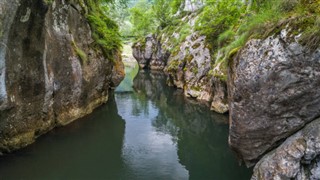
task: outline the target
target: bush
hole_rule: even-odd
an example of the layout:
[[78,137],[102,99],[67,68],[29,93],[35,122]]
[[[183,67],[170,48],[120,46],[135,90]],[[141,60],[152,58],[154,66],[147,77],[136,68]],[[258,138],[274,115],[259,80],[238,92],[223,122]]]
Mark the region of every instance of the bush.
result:
[[245,9],[243,4],[238,0],[226,0],[222,1],[208,0],[206,5],[200,15],[197,21],[196,26],[196,30],[200,31],[201,34],[207,36],[207,40],[213,48],[218,46],[217,40],[220,34],[227,30],[232,26],[238,22],[242,13],[243,13]]

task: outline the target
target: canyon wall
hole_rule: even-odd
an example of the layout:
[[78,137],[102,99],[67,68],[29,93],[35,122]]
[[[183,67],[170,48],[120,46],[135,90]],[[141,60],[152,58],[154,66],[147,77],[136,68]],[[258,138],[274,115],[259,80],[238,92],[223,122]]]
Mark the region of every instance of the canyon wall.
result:
[[[299,19],[295,19],[282,26],[280,31],[272,34],[264,39],[252,39],[241,49],[236,57],[230,62],[228,86],[229,94],[230,120],[230,133],[229,142],[231,146],[249,166],[253,164],[267,152],[279,145],[282,141],[302,128],[308,123],[316,119],[320,114],[320,94],[318,90],[320,83],[320,51],[311,47],[304,43],[305,31],[301,25],[299,30],[296,23]],[[307,22],[311,20],[304,18],[299,22]]]
[[240,160],[244,162],[249,167],[256,165],[252,179],[311,179],[319,176],[318,172],[320,163],[318,141],[320,137],[318,132],[319,126],[316,119],[320,116],[320,94],[318,89],[320,81],[319,17],[315,15],[304,15],[289,17],[273,24],[263,24],[260,32],[250,31],[243,45],[232,50],[225,61],[219,61],[219,49],[210,49],[205,37],[194,30],[197,13],[188,13],[177,26],[165,29],[158,34],[149,36],[133,45],[134,55],[141,67],[156,70],[164,70],[168,77],[168,84],[184,90],[185,96],[191,97],[211,103],[211,109],[217,112],[224,113],[229,111],[229,144]]
[[[168,84],[184,90],[185,96],[190,97],[209,104],[210,109],[219,113],[224,113],[228,112],[228,101],[226,80],[227,72],[222,69],[222,64],[216,61],[209,49],[206,41],[206,37],[196,32],[194,28],[197,15],[196,13],[192,13],[183,17],[182,18],[181,23],[177,26],[165,28],[160,34],[154,35],[149,35],[145,38],[133,44],[133,54],[142,69],[144,68],[163,71],[168,75]],[[181,31],[186,31],[188,32],[181,33]]]
[[100,46],[95,46],[92,37],[92,30],[85,15],[84,7],[89,5],[84,1],[75,1],[55,0],[51,1],[37,0],[30,1],[26,0],[2,0],[0,8],[0,26],[2,30],[0,34],[0,147],[0,153],[5,153],[25,146],[33,142],[35,138],[57,126],[65,125],[89,113],[108,100],[109,88],[116,86],[123,77],[123,69],[118,52],[114,52],[114,57],[106,58]]

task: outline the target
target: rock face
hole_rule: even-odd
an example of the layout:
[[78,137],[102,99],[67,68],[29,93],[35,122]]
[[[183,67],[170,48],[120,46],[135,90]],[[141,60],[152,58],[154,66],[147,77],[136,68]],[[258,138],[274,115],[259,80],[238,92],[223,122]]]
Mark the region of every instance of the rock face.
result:
[[320,119],[317,119],[295,134],[291,137],[286,140],[282,145],[273,151],[264,156],[257,164],[254,169],[254,175],[252,176],[252,180],[273,179],[285,179],[308,180],[314,180],[319,179],[320,175],[320,123]]
[[[114,79],[112,83],[112,74],[113,64],[103,56],[102,51],[92,46],[91,30],[78,1],[65,1],[55,0],[51,2],[40,0],[2,0],[0,8],[0,23],[2,30],[0,37],[1,42],[0,47],[0,153],[5,153],[25,146],[31,143],[40,135],[57,126],[65,125],[91,112],[95,108],[107,101],[108,97],[108,90],[111,85],[116,86],[120,77]],[[113,74],[120,74],[119,68],[114,70]]]
[[181,5],[180,9],[184,10],[182,11],[194,12],[201,8],[202,6],[203,8],[204,2],[201,0],[194,1],[192,0],[184,0],[184,1]]
[[294,35],[294,29],[290,29],[290,24],[280,32],[263,40],[250,40],[231,63],[229,71],[229,77],[228,84],[230,108],[230,131],[229,142],[231,146],[246,163],[249,166],[256,162],[265,153],[277,145],[283,140],[297,131],[320,115],[320,91],[318,90],[320,85],[320,50],[312,51],[308,48],[299,44],[299,39],[300,35]]
[[140,68],[144,69],[145,68],[149,68],[153,70],[163,70],[167,64],[167,60],[170,54],[169,51],[164,50],[163,52],[161,45],[161,44],[156,38],[154,35],[148,35],[142,42],[138,42],[134,43],[132,47],[133,51],[133,55],[136,60],[137,60],[140,67]]
[[213,75],[215,71],[220,71],[220,64],[216,64],[212,57],[205,40],[206,40],[206,36],[201,36],[192,29],[194,26],[196,18],[196,13],[188,15],[182,19],[184,26],[191,28],[186,37],[180,37],[179,31],[182,30],[178,28],[173,31],[166,29],[161,33],[156,36],[152,35],[147,36],[145,40],[139,41],[132,46],[134,56],[138,62],[141,68],[148,68],[154,70],[164,70],[168,77],[168,83],[184,90],[185,96],[194,98],[211,104],[211,109],[220,113],[224,113],[228,111],[227,88],[225,81]]
[[176,51],[169,57],[168,61],[168,65],[165,69],[166,74],[168,75],[172,84],[179,88],[184,89],[184,94],[188,97],[192,97],[202,101],[211,102],[211,109],[215,111],[220,113],[224,113],[228,111],[227,90],[226,83],[210,74],[210,71],[214,65],[209,49],[206,47],[205,36],[200,36],[196,33],[192,33],[191,35],[187,36],[185,40],[181,43],[177,51]]

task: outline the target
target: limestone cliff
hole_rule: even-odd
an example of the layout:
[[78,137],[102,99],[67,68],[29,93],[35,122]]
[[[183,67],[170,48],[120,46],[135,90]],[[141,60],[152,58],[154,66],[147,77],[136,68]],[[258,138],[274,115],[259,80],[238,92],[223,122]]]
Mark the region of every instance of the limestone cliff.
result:
[[[91,112],[95,108],[107,101],[109,88],[116,85],[123,75],[119,56],[115,50],[113,57],[106,58],[101,47],[95,45],[92,35],[92,30],[85,15],[86,11],[84,7],[90,6],[86,1],[75,1],[55,0],[51,1],[37,0],[1,0],[0,13],[0,89],[0,153],[5,153],[25,146],[33,142],[35,138],[57,126],[65,125]],[[118,65],[113,68],[114,64]]]
[[150,35],[143,39],[137,42],[133,46],[133,54],[142,68],[149,68],[153,70],[164,70],[169,77],[168,82],[169,85],[173,85],[184,90],[185,96],[195,98],[198,100],[210,103],[212,111],[213,110],[220,113],[226,113],[228,110],[228,104],[227,95],[226,80],[220,77],[226,77],[226,72],[222,72],[221,68],[221,64],[217,63],[208,47],[205,36],[199,35],[194,28],[197,17],[197,13],[190,13],[183,17],[180,23],[176,26],[170,26],[161,31],[161,33],[156,35]]
[[[248,165],[252,165],[267,152],[278,145],[286,138],[296,132],[310,122],[320,116],[320,92],[318,91],[320,83],[320,50],[316,48],[308,46],[306,33],[305,29],[309,26],[313,26],[313,23],[309,24],[306,22],[313,22],[313,17],[299,17],[289,20],[280,26],[278,31],[263,39],[252,39],[246,44],[230,64],[228,85],[229,95],[230,119],[230,134],[229,141],[231,146]],[[298,23],[299,22],[303,23],[303,26]]]
[[[317,132],[310,135],[301,129],[308,126],[307,130],[318,131],[318,125],[314,126],[309,124],[320,116],[320,94],[318,90],[320,83],[320,17],[320,5],[318,0],[303,1],[278,1],[264,1],[266,7],[256,7],[251,12],[249,4],[234,4],[230,1],[218,1],[211,6],[204,6],[202,13],[205,18],[195,23],[196,19],[202,17],[195,11],[190,11],[182,16],[178,13],[177,17],[182,18],[178,23],[174,21],[171,25],[146,38],[139,41],[133,46],[135,56],[142,68],[148,68],[156,70],[164,70],[168,76],[168,83],[184,90],[186,96],[210,102],[213,110],[223,113],[229,111],[229,118],[230,128],[229,143],[240,159],[244,161],[247,166],[253,166],[262,158],[256,166],[254,179],[288,179],[292,178],[301,179],[311,178],[319,175],[313,172],[318,170],[319,160],[319,154],[317,148]],[[195,25],[214,28],[204,32],[196,31]],[[298,132],[302,143],[290,140],[292,135]],[[308,150],[312,151],[312,157],[306,165],[302,156],[310,156]],[[220,32],[220,28],[233,19],[234,21],[228,28]],[[205,26],[207,20],[211,22],[210,26]],[[281,145],[288,137],[286,144]],[[305,142],[311,142],[309,147]],[[294,168],[288,166],[294,164]],[[278,149],[271,152],[280,145]],[[275,4],[270,6],[270,2]]]

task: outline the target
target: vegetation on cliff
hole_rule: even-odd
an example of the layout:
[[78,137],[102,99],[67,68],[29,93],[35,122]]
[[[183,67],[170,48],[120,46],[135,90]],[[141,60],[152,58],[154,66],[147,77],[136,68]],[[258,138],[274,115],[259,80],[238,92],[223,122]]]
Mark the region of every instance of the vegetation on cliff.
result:
[[[195,98],[211,103],[211,109],[217,112],[223,113],[228,111],[228,95],[227,91],[228,73],[228,68],[232,66],[232,61],[248,41],[255,39],[265,40],[268,37],[273,37],[307,46],[307,50],[316,50],[319,46],[319,19],[320,1],[316,0],[272,0],[268,1],[264,0],[216,0],[194,1],[189,0],[173,1],[167,1],[163,4],[161,0],[155,0],[148,3],[155,17],[150,16],[153,14],[144,13],[148,8],[144,10],[139,6],[135,6],[135,11],[139,12],[134,24],[132,28],[139,27],[135,30],[142,33],[136,33],[137,39],[133,46],[135,57],[142,68],[158,69],[163,69],[169,77],[168,84],[173,85],[179,88],[183,89],[185,96]],[[145,16],[157,25],[157,28],[144,27],[146,23],[143,19],[139,18]],[[154,34],[151,36],[144,36],[147,34]],[[161,12],[164,8],[166,12]],[[156,10],[161,10],[158,14]]]
[[197,23],[197,28],[202,34],[206,35],[209,43],[213,50],[219,50],[223,54],[216,59],[226,60],[233,55],[251,38],[264,38],[280,29],[281,26],[291,21],[297,25],[297,30],[300,28],[305,28],[312,32],[304,33],[308,36],[304,38],[317,41],[316,34],[319,33],[318,23],[320,7],[320,2],[316,0],[309,1],[303,0],[288,0],[254,1],[250,4],[246,3],[242,3],[237,0],[232,0],[218,1],[207,0],[207,4],[199,15],[199,19]]
[[85,2],[81,3],[85,12],[85,14],[92,29],[92,36],[95,41],[95,45],[101,48],[105,56],[113,60],[113,56],[120,50],[121,46],[121,40],[119,32],[119,28],[115,21],[114,21],[108,17],[106,13],[108,12],[108,4],[114,2],[114,0],[81,0]]
[[173,26],[178,25],[174,22],[179,18],[173,16],[178,12],[183,0],[121,0],[114,0],[109,10],[108,15],[114,19],[120,27],[120,33],[122,37],[135,37],[140,38],[145,36],[151,33],[155,33],[158,29],[163,29],[168,26]]
[[[228,65],[228,60],[249,40],[255,38],[264,38],[277,32],[289,23],[297,31],[297,35],[304,31],[300,40],[302,44],[308,45],[311,49],[315,49],[319,46],[320,38],[319,22],[320,2],[317,0],[257,0],[250,1],[234,0],[223,0],[219,1],[213,0],[206,0],[203,7],[194,12],[196,20],[195,25],[191,27],[184,18],[193,12],[185,12],[182,7],[184,0],[171,0],[169,1],[157,0],[147,3],[149,7],[144,7],[139,3],[133,8],[132,15],[134,34],[139,38],[151,33],[159,34],[159,38],[164,34],[172,37],[169,43],[172,47],[170,51],[174,54],[186,37],[193,32],[197,32],[201,35],[205,35],[208,46],[211,50],[212,60],[215,65],[212,69],[219,64],[222,64],[225,69]],[[226,76],[221,76],[217,73],[217,77],[225,80]],[[179,37],[174,37],[175,33],[179,34]]]

